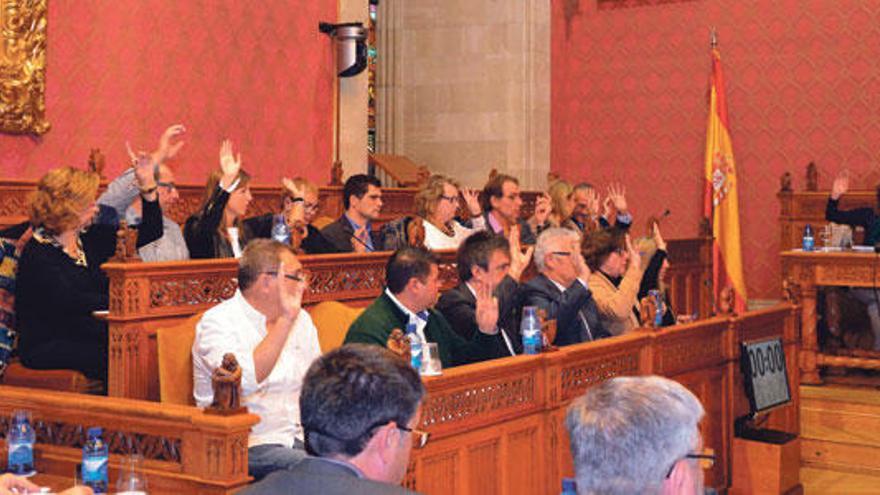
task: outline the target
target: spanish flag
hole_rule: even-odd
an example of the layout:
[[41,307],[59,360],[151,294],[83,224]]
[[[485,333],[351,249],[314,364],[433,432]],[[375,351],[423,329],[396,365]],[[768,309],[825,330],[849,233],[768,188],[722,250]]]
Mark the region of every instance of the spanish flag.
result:
[[719,51],[713,45],[712,52],[712,68],[709,95],[709,111],[705,160],[705,180],[704,215],[711,220],[713,236],[713,282],[714,296],[717,307],[721,307],[722,292],[726,287],[734,291],[734,310],[740,314],[746,310],[746,291],[742,263],[738,201],[738,181],[730,136],[724,84]]

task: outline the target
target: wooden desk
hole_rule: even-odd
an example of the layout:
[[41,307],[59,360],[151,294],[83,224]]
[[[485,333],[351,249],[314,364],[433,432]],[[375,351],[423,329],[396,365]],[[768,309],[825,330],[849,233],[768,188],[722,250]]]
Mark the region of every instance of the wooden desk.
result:
[[[232,296],[236,288],[237,261],[231,259],[159,263],[108,263],[102,266],[110,279],[109,330],[109,376],[108,391],[110,396],[158,400],[159,395],[155,333],[158,328],[171,326]],[[310,275],[310,288],[303,298],[307,307],[323,301],[333,300],[354,306],[366,306],[382,292],[385,277],[384,272],[390,252],[380,253],[301,256],[300,260]],[[669,270],[671,305],[678,314],[698,314],[704,317],[709,315],[711,306],[709,287],[705,282],[711,275],[710,239],[699,238],[668,241],[671,266]],[[458,283],[454,251],[437,251],[440,258],[441,290],[449,289]]]
[[[829,223],[825,218],[825,210],[830,194],[830,190],[818,191],[779,192],[777,196],[780,204],[779,229],[780,235],[780,249],[784,251],[801,247],[803,233],[805,225],[810,224],[817,236],[821,226]],[[866,207],[874,209],[877,204],[876,194],[874,190],[860,190],[856,191],[849,191],[841,198],[840,209],[850,209]],[[819,245],[818,236],[815,242]]]
[[659,374],[681,382],[699,397],[707,413],[701,425],[705,445],[715,450],[719,460],[706,474],[707,485],[723,490],[730,486],[731,452],[734,419],[748,413],[749,407],[742,388],[739,367],[739,342],[781,336],[786,348],[793,402],[771,413],[769,425],[795,434],[799,433],[797,383],[797,308],[784,304],[767,310],[750,313],[738,318],[715,318],[654,332],[644,331],[592,343],[566,347],[559,351],[538,356],[519,356],[445,370],[442,377],[426,379],[428,396],[422,410],[422,427],[432,434],[425,449],[414,449],[404,485],[425,494],[466,494],[487,493],[524,494],[559,493],[562,477],[573,475],[573,469],[564,418],[568,404],[592,386],[615,376]]
[[818,346],[816,298],[818,286],[831,286],[874,287],[880,284],[880,260],[875,253],[833,252],[791,250],[781,253],[783,280],[795,284],[802,309],[801,318],[802,343],[800,367],[801,371],[801,382],[805,384],[821,384],[822,380],[819,373],[819,368],[825,366],[837,366],[872,369],[880,369],[880,360],[876,359],[839,356],[822,353]]
[[[735,318],[717,317],[656,332],[643,331],[534,356],[519,356],[444,370],[443,376],[424,379],[428,392],[422,407],[421,427],[432,434],[425,449],[413,449],[404,485],[421,493],[441,495],[496,493],[515,495],[558,494],[562,477],[573,473],[564,418],[569,403],[594,385],[615,376],[657,374],[682,382],[699,397],[707,413],[700,427],[706,445],[715,451],[719,461],[706,474],[707,485],[723,490],[731,485],[733,420],[748,412],[748,402],[742,391],[738,344],[743,341],[781,336],[786,347],[794,402],[770,413],[770,426],[799,434],[797,382],[797,308],[786,303]],[[68,479],[80,457],[85,427],[101,424],[109,433],[112,484],[124,454],[132,448],[146,456],[145,468],[152,493],[230,493],[246,482],[246,434],[256,418],[250,415],[223,417],[205,415],[198,408],[108,397],[94,397],[0,386],[0,439],[4,435],[12,409],[30,409],[37,425],[36,463],[41,472]]]
[[125,456],[134,453],[144,456],[144,469],[151,493],[183,493],[216,494],[234,493],[249,481],[247,470],[247,438],[251,428],[260,418],[248,413],[231,416],[210,415],[195,407],[13,387],[0,385],[0,450],[6,451],[5,437],[12,412],[18,409],[31,410],[36,435],[35,464],[40,474],[35,482],[57,488],[73,486],[74,467],[80,463],[87,428],[98,425],[104,428],[104,439],[110,451],[110,486],[112,490]]

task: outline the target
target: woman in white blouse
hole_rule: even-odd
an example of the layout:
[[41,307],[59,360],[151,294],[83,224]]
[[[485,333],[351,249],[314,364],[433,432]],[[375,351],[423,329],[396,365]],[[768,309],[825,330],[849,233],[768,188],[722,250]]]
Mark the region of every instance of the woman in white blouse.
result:
[[[478,199],[478,193],[473,190],[460,188],[458,183],[447,177],[440,175],[433,175],[428,180],[427,184],[415,197],[415,208],[418,216],[422,219],[425,232],[425,247],[432,250],[447,249],[458,249],[461,242],[472,234],[485,228],[485,222]],[[466,226],[455,218],[460,202],[459,190],[470,213],[470,225]]]

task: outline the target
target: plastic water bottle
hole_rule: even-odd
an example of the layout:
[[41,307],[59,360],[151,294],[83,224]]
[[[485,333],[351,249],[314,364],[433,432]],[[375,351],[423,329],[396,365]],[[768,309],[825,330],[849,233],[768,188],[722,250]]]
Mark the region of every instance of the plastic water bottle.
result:
[[803,240],[803,251],[808,252],[813,251],[815,244],[813,230],[810,224],[807,224],[804,229]]
[[35,473],[33,458],[33,448],[35,441],[35,433],[31,425],[30,414],[28,411],[15,411],[12,418],[12,422],[7,436],[8,448],[8,471],[17,475],[29,476]]
[[107,493],[108,483],[108,448],[102,438],[102,428],[98,427],[93,427],[88,429],[87,436],[87,440],[83,448],[82,469],[82,479],[84,484],[92,489],[95,494],[103,493]]
[[541,352],[543,342],[540,322],[538,318],[535,306],[524,306],[521,324],[521,330],[523,345],[523,354],[537,354]]
[[406,334],[410,343],[411,365],[415,370],[420,371],[422,364],[422,355],[423,343],[416,330],[416,323],[408,323],[406,329]]
[[575,480],[571,478],[563,478],[562,483],[562,488],[561,495],[577,495],[577,491],[576,484]]
[[656,308],[654,317],[654,321],[655,327],[661,327],[663,322],[665,303],[664,304],[662,293],[658,289],[653,289],[648,292],[649,296],[653,298]]
[[291,236],[290,230],[283,215],[281,214],[276,214],[273,218],[273,224],[271,234],[273,240],[289,245],[290,244]]

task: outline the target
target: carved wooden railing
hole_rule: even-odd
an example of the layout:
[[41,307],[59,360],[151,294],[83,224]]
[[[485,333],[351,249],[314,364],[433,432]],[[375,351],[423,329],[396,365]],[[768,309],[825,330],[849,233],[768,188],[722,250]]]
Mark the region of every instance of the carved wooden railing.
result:
[[[111,396],[158,400],[158,368],[155,333],[158,328],[171,326],[232,296],[236,290],[237,261],[230,259],[159,263],[106,263],[103,267],[110,280],[109,329],[109,376],[108,391]],[[310,287],[304,298],[306,306],[333,299],[353,306],[365,306],[381,293],[385,277],[384,270],[390,253],[380,253],[301,256],[300,260],[310,276]],[[679,314],[698,314],[704,318],[710,314],[711,302],[706,281],[712,274],[708,239],[685,239],[669,241],[671,266],[669,275],[672,308]],[[439,251],[441,289],[446,290],[458,283],[454,251]]]
[[[36,188],[36,181],[30,180],[2,179],[0,185],[0,229],[27,220],[27,195]],[[182,225],[190,215],[198,211],[204,199],[204,185],[194,184],[177,184],[180,199],[165,213],[170,218]],[[383,188],[383,207],[379,224],[390,219],[413,214],[413,198],[418,189],[412,188]],[[248,215],[253,216],[280,210],[282,194],[281,186],[273,186],[252,184],[250,187],[253,199],[249,206]],[[336,219],[343,213],[342,186],[325,186],[319,188],[319,215]]]
[[783,279],[793,294],[800,302],[803,309],[801,314],[802,348],[800,365],[803,384],[822,384],[820,373],[821,368],[832,366],[865,369],[880,370],[880,358],[875,352],[868,352],[863,356],[853,356],[839,355],[824,351],[819,347],[817,302],[818,292],[821,287],[857,287],[870,288],[880,286],[880,271],[877,266],[880,261],[875,253],[865,253],[834,251],[827,252],[823,251],[807,252],[794,250],[781,253]]
[[[572,346],[537,356],[518,356],[444,370],[442,377],[425,378],[428,394],[421,408],[420,427],[432,434],[426,448],[413,450],[404,485],[424,494],[500,493],[512,494],[557,493],[561,478],[573,472],[563,418],[569,403],[592,386],[615,376],[657,374],[682,382],[699,397],[707,412],[701,426],[705,445],[715,451],[719,461],[706,474],[707,485],[724,491],[730,484],[733,420],[748,413],[748,402],[742,391],[738,344],[743,341],[782,336],[785,347],[794,402],[771,413],[769,423],[776,428],[798,434],[797,357],[797,307],[787,304],[733,318],[718,317],[657,331],[640,330],[624,336]],[[120,454],[143,453],[151,490],[157,493],[225,493],[245,482],[247,431],[256,419],[249,415],[225,417],[206,415],[196,408],[123,399],[0,387],[0,418],[8,418],[14,409],[29,409],[33,414],[38,433],[37,466],[40,471],[69,477],[80,458],[84,427],[102,425],[111,448],[111,484],[120,465]]]
[[233,493],[249,481],[246,464],[249,429],[259,421],[259,417],[251,414],[227,416],[210,415],[197,408],[125,399],[92,396],[5,386],[0,387],[0,443],[5,451],[5,437],[12,412],[18,409],[31,411],[36,434],[35,465],[42,475],[48,475],[59,481],[56,489],[74,485],[74,467],[81,462],[87,429],[92,426],[104,427],[104,439],[110,450],[110,481],[112,487],[126,455],[138,454],[144,457],[144,471],[148,479],[150,491],[154,493],[184,493],[217,494]]
[[564,416],[569,403],[590,387],[615,376],[653,374],[665,375],[684,384],[700,398],[707,413],[701,425],[705,445],[715,451],[719,461],[706,473],[707,485],[722,489],[729,487],[733,420],[748,413],[750,407],[742,389],[739,367],[739,342],[781,336],[785,347],[794,402],[771,413],[769,422],[773,427],[798,434],[797,309],[787,303],[734,318],[721,317],[669,328],[659,332],[642,331],[589,344],[571,346],[541,356],[521,356],[444,370],[443,377],[425,379],[429,394],[422,408],[421,426],[432,434],[425,449],[414,450],[405,482],[406,487],[426,494],[483,493],[534,494],[558,492],[561,478],[573,474]]

